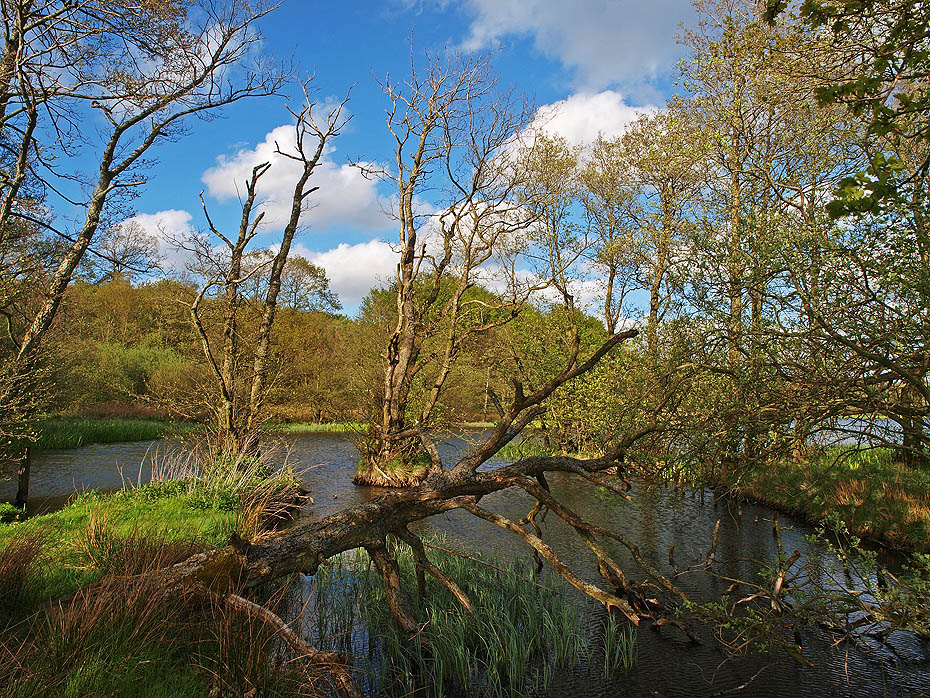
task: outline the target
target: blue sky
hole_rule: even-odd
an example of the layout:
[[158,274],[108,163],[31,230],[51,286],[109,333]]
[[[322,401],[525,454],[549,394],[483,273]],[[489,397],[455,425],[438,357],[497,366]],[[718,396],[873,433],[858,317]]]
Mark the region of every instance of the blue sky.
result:
[[[283,58],[291,57],[304,74],[314,73],[319,100],[338,99],[354,84],[349,109],[353,117],[318,174],[317,207],[305,216],[305,227],[295,251],[324,266],[348,312],[352,313],[369,287],[388,278],[395,263],[386,242],[393,238],[392,226],[380,211],[389,188],[364,180],[347,164],[350,159],[381,161],[388,155],[384,113],[385,101],[376,80],[388,73],[401,79],[409,69],[412,37],[415,57],[452,47],[470,50],[501,46],[494,62],[501,81],[530,96],[551,121],[550,128],[579,143],[602,133],[619,133],[640,107],[660,106],[675,90],[676,62],[684,53],[676,38],[681,22],[690,22],[695,14],[688,0],[658,0],[648,3],[625,0],[400,0],[330,3],[311,0],[288,0],[262,22],[263,50]],[[198,196],[203,188],[212,215],[218,226],[233,227],[238,216],[236,192],[246,171],[270,152],[274,136],[281,137],[290,121],[282,100],[264,99],[236,104],[210,123],[194,123],[182,141],[159,146],[148,184],[134,203],[139,224],[164,238],[206,227]],[[265,234],[266,242],[275,238],[275,180],[266,185],[271,222]],[[180,266],[183,258],[164,245],[168,266]],[[278,189],[283,194],[286,177],[282,175]]]

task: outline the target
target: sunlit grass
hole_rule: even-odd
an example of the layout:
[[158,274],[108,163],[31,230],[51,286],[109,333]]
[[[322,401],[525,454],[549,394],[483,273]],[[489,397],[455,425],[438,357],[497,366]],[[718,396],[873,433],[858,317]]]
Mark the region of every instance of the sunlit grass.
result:
[[365,423],[357,422],[335,422],[323,423],[301,422],[270,422],[262,426],[265,430],[272,433],[298,434],[305,433],[356,433],[364,430],[368,427]]
[[39,437],[35,447],[39,449],[61,449],[76,448],[93,443],[108,443],[151,440],[190,433],[201,427],[197,423],[148,419],[124,418],[76,418],[57,417],[42,420],[38,426]]
[[[23,521],[0,525],[0,548],[23,536],[39,536],[46,542],[41,562],[46,568],[42,577],[48,585],[39,595],[49,599],[68,594],[100,577],[102,573],[100,566],[88,563],[89,542],[112,543],[112,538],[127,541],[140,538],[162,541],[166,544],[182,542],[198,547],[212,547],[225,545],[234,529],[248,538],[255,536],[264,516],[273,517],[298,497],[299,480],[289,471],[265,479],[249,472],[222,474],[200,477],[189,473],[182,479],[166,479],[113,492],[90,491],[76,495],[65,507],[52,513],[28,518]],[[108,539],[100,536],[101,522],[105,523]],[[100,552],[101,560],[108,555]]]
[[536,457],[553,455],[543,442],[538,440],[529,440],[527,441],[512,441],[508,443],[497,453],[495,457],[504,460],[509,460],[514,461],[532,457]]
[[754,470],[739,485],[738,490],[758,500],[820,520],[838,517],[852,532],[862,536],[879,538],[892,545],[926,551],[930,548],[930,472],[920,468],[907,469],[896,460],[894,450],[886,448],[858,450],[846,447],[834,447],[821,452],[806,461],[797,463],[789,461]]

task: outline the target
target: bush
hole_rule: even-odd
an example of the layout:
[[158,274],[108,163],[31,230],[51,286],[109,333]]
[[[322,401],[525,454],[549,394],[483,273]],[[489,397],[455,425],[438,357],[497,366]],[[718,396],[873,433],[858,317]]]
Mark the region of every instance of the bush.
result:
[[7,524],[21,519],[24,515],[23,511],[12,504],[4,502],[0,502],[0,524]]

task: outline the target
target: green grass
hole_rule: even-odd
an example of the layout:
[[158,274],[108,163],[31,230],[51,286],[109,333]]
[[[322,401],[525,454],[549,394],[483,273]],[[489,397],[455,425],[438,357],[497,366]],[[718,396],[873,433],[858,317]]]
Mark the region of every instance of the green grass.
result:
[[247,521],[242,507],[267,495],[269,508],[292,497],[298,483],[292,474],[287,473],[267,480],[258,481],[247,476],[221,478],[169,480],[108,493],[92,491],[78,495],[65,507],[55,512],[0,526],[0,549],[18,537],[38,536],[47,541],[43,563],[48,567],[43,576],[49,586],[39,595],[49,599],[73,593],[80,587],[97,580],[100,571],[87,564],[86,542],[103,523],[110,534],[124,540],[139,535],[168,543],[182,541],[205,547],[225,545],[232,531],[257,525],[257,521]]
[[353,482],[360,485],[383,487],[403,487],[418,484],[425,476],[431,464],[431,458],[426,453],[419,453],[409,457],[396,457],[385,463],[377,466],[368,462],[363,458],[358,461]]
[[451,548],[441,537],[428,541],[427,553],[433,563],[461,588],[473,603],[473,613],[467,613],[444,585],[427,575],[426,597],[418,596],[412,553],[405,544],[395,547],[400,569],[402,590],[410,602],[410,613],[420,629],[417,642],[410,642],[401,634],[388,610],[383,585],[362,550],[350,551],[321,568],[314,578],[308,611],[312,641],[322,646],[355,657],[357,666],[364,670],[365,691],[370,695],[401,697],[422,693],[434,696],[522,696],[544,691],[557,671],[568,669],[588,659],[592,650],[580,623],[580,608],[568,600],[563,587],[543,585],[532,575],[529,564],[511,564],[489,556],[474,555],[466,557],[447,552]]
[[262,427],[267,431],[273,433],[299,434],[304,433],[352,433],[362,431],[368,427],[365,423],[355,422],[340,422],[322,423],[300,422],[281,422],[279,423],[274,422],[267,423]]
[[[145,573],[185,559],[199,550],[226,544],[233,529],[248,538],[255,534],[254,507],[275,514],[275,497],[286,498],[296,481],[290,473],[257,482],[249,473],[153,483],[135,489],[106,494],[93,492],[82,494],[58,512],[0,526],[0,685],[8,698],[107,696],[111,698],[181,698],[211,695],[255,695],[294,698],[322,695],[315,687],[326,671],[313,672],[305,662],[290,660],[292,653],[272,628],[248,614],[227,606],[221,597],[167,588]],[[276,612],[280,594],[266,603]]]
[[918,468],[906,469],[895,459],[893,450],[889,448],[861,450],[834,446],[801,463],[785,461],[776,465],[757,469],[744,476],[736,486],[737,492],[778,508],[801,514],[813,520],[840,519],[852,533],[881,540],[891,546],[922,551],[930,551],[930,471]]
[[508,443],[496,454],[496,458],[515,461],[531,457],[540,457],[553,455],[543,442],[538,440],[530,440],[528,441],[512,441]]
[[107,443],[151,440],[190,433],[201,427],[196,423],[150,419],[120,418],[77,418],[56,417],[43,420],[38,425],[39,438],[35,445],[36,449],[59,449],[76,448],[93,443]]
[[605,678],[612,678],[622,666],[625,674],[629,674],[635,663],[637,655],[637,637],[635,628],[629,622],[620,622],[614,614],[610,614],[604,627],[603,636],[604,672]]

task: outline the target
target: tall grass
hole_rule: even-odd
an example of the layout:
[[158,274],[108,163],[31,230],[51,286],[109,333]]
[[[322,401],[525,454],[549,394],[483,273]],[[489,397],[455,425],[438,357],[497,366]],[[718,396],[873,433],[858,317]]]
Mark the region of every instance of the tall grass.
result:
[[[579,608],[567,600],[563,589],[537,584],[527,565],[502,563],[492,558],[464,557],[440,551],[430,553],[431,561],[457,584],[472,600],[475,612],[468,614],[445,587],[428,577],[427,596],[421,599],[417,594],[412,552],[403,544],[396,547],[404,594],[411,602],[410,612],[421,629],[415,641],[407,641],[389,613],[380,577],[374,574],[364,551],[352,551],[332,560],[313,577],[308,598],[308,630],[313,643],[354,657],[369,695],[404,696],[424,693],[437,697],[450,695],[521,696],[546,689],[556,670],[570,668],[588,657],[588,644],[581,626]],[[447,545],[441,538],[434,544],[446,549]]]
[[185,422],[127,418],[51,418],[42,421],[38,426],[39,437],[35,447],[39,449],[61,449],[76,448],[93,443],[107,443],[152,440],[191,433],[200,427],[196,424]]
[[34,605],[38,597],[37,577],[41,574],[40,567],[47,543],[47,535],[42,531],[25,531],[11,537],[0,549],[0,627],[10,620],[24,613]]
[[534,439],[525,441],[512,441],[508,443],[497,453],[495,457],[504,460],[510,460],[514,461],[532,457],[550,456],[552,453],[545,445],[542,441]]
[[621,667],[625,674],[629,674],[635,663],[637,655],[637,637],[635,629],[630,623],[618,621],[616,616],[612,612],[608,617],[604,627],[603,636],[604,670],[605,678],[612,678]]
[[[181,698],[207,696],[278,696],[282,698],[312,698],[325,695],[326,671],[296,656],[269,625],[224,603],[220,596],[168,589],[148,577],[112,576],[93,587],[80,590],[72,599],[43,609],[23,623],[0,630],[0,680],[5,698],[106,696],[110,698]],[[265,605],[280,613],[279,604],[273,599]]]
[[292,433],[296,434],[305,433],[355,433],[363,431],[367,428],[367,424],[359,422],[336,422],[326,423],[296,422],[294,423],[268,423],[262,427],[267,431],[274,433]]

